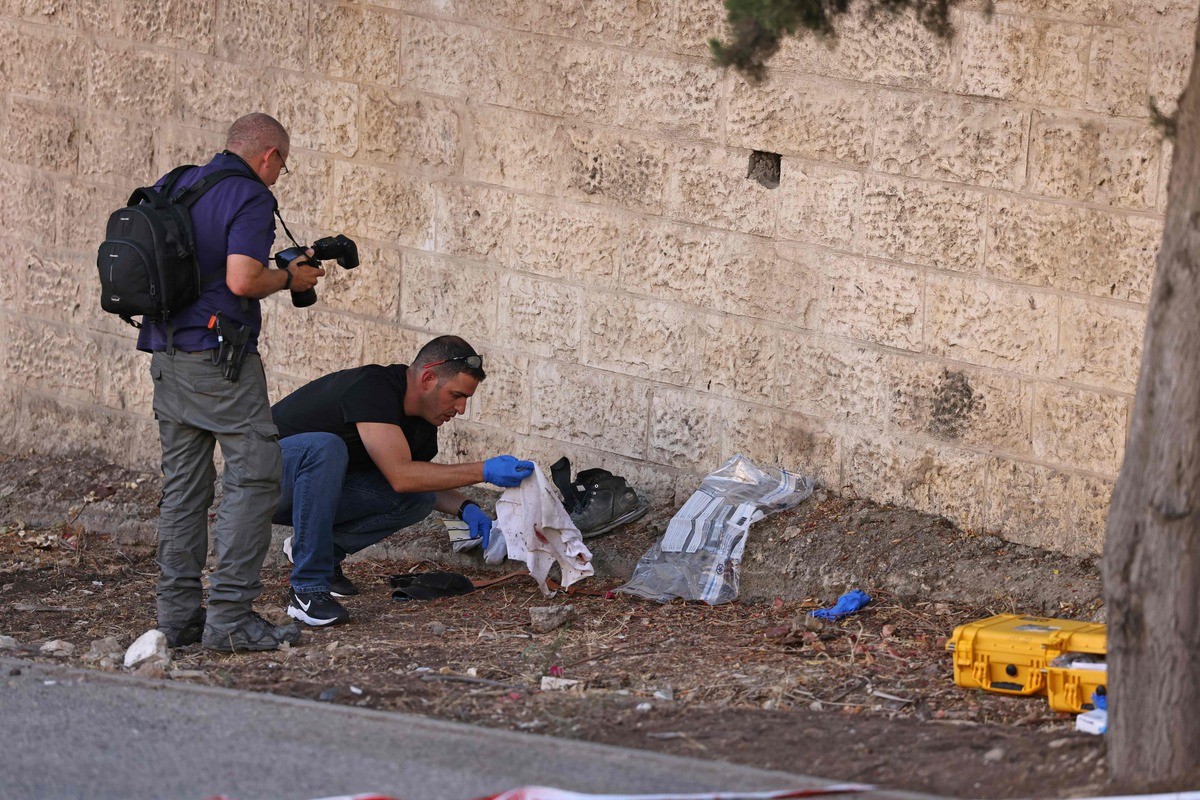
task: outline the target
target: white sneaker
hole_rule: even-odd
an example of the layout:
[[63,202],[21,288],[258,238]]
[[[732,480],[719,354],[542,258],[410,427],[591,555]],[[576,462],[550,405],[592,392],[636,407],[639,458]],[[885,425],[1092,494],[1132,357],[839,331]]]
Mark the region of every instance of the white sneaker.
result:
[[293,537],[289,535],[283,542],[282,549],[289,562],[294,563],[294,560],[292,554],[292,547]]

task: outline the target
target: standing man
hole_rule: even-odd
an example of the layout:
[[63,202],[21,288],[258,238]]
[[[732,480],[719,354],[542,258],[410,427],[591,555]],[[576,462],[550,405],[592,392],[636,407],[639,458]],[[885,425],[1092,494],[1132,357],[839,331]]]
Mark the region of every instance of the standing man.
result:
[[438,427],[462,413],[485,375],[481,356],[464,340],[455,336],[441,336],[423,346],[411,365],[369,365],[335,372],[312,381],[277,403],[272,410],[281,435],[284,466],[281,495],[274,523],[293,526],[290,554],[294,562],[288,615],[315,627],[346,622],[350,615],[334,596],[356,595],[357,589],[342,572],[341,562],[349,555],[427,517],[433,509],[460,517],[486,548],[493,520],[456,489],[485,481],[505,488],[519,485],[533,471],[534,463],[503,454],[481,462],[436,465]]
[[[207,164],[184,172],[175,187],[177,191],[218,170],[233,169],[244,174],[221,179],[190,208],[202,281],[201,297],[166,323],[146,322],[141,328],[137,349],[152,353],[153,407],[161,433],[163,485],[158,531],[157,621],[171,648],[201,642],[205,648],[221,651],[270,650],[299,638],[297,625],[275,626],[252,611],[252,603],[261,593],[260,569],[270,542],[270,518],[278,497],[281,457],[257,344],[261,323],[260,299],[282,290],[302,291],[314,287],[325,271],[293,261],[285,271],[268,269],[277,203],[269,187],[286,171],[290,136],[277,119],[255,112],[235,120],[227,134],[226,149]],[[208,550],[207,511],[214,499],[214,444],[219,441],[224,459],[223,498],[217,517],[214,543],[216,567],[209,575],[208,609],[203,606],[201,578]],[[228,379],[218,327],[228,343],[231,334],[246,334],[246,353],[238,374]]]

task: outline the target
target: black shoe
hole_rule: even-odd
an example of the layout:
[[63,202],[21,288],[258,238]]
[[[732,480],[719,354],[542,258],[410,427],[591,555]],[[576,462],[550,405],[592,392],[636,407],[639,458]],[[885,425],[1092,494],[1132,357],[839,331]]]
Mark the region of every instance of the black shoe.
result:
[[[583,484],[584,490],[582,502],[570,516],[584,539],[603,534],[621,525],[639,518],[647,512],[648,504],[640,502],[636,493],[622,477],[612,475],[602,470],[596,470]],[[581,473],[580,478],[584,478],[587,473]]]
[[332,578],[330,584],[330,593],[335,597],[343,597],[357,595],[359,591],[355,584],[344,575],[340,562],[335,564]]
[[313,592],[299,592],[292,588],[290,592],[290,600],[287,612],[289,616],[311,626],[319,627],[340,624],[349,620],[349,612],[328,592],[323,591]]
[[166,622],[158,624],[157,629],[165,635],[168,647],[173,649],[188,646],[201,641],[205,626],[206,612],[204,607],[200,607],[188,618],[181,622]]
[[252,651],[277,650],[283,642],[296,643],[300,637],[300,629],[294,623],[282,626],[272,624],[254,612],[250,612],[235,626],[218,628],[206,623],[201,641],[202,646],[207,649],[223,652]]

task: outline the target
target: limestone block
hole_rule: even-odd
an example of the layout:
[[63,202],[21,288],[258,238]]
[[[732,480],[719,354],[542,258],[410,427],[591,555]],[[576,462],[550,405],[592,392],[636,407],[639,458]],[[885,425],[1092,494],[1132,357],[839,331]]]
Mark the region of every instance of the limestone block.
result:
[[718,105],[721,95],[722,73],[716,70],[709,61],[692,61],[638,54],[621,53],[621,65],[613,72],[627,89],[621,98],[617,124],[630,129],[716,142],[720,135]]
[[1075,473],[1068,481],[1072,500],[1070,528],[1060,540],[1065,551],[1072,554],[1098,554],[1102,552],[1111,497],[1115,485],[1113,480]]
[[700,228],[669,223],[644,223],[630,230],[628,239],[624,244],[620,274],[622,288],[657,298],[706,307],[713,304],[714,292],[719,281],[725,249],[721,235]]
[[150,355],[136,350],[136,340],[129,335],[123,338],[107,336],[98,339],[98,351],[103,367],[99,372],[99,386],[95,401],[109,408],[146,415],[152,414],[153,380],[150,374]]
[[215,4],[207,0],[162,0],[152,3],[139,2],[139,0],[81,0],[78,11],[81,26],[96,34],[198,53],[212,53],[214,44]]
[[76,455],[80,450],[96,452],[120,464],[146,469],[152,468],[162,460],[156,421],[149,417],[99,411],[95,406],[73,403],[55,395],[37,392],[27,392],[23,395],[18,436],[20,447],[33,449],[48,455]]
[[271,315],[264,337],[269,348],[268,358],[272,369],[294,376],[312,380],[325,374],[360,364],[363,344],[358,320],[314,306],[306,309],[288,308]]
[[553,281],[516,274],[507,274],[502,281],[499,309],[499,338],[513,351],[522,351],[545,357],[560,357],[570,360],[575,360],[579,346],[581,323],[583,291],[580,287],[566,285]]
[[765,236],[774,235],[779,205],[779,195],[776,189],[767,187],[748,175],[749,152],[705,147],[676,148],[672,162],[667,197],[668,215],[677,220]]
[[826,332],[862,341],[873,342],[904,350],[919,351],[923,349],[922,335],[924,316],[924,271],[898,265],[886,264],[827,251],[822,254],[822,286],[824,290],[817,309],[818,327]]
[[1128,396],[1117,396],[1053,384],[1041,384],[1037,387],[1033,421],[1033,452],[1039,459],[1110,475],[1117,474],[1123,457],[1131,400]]
[[1165,216],[1169,192],[1169,181],[1174,159],[1174,144],[1172,140],[1164,139],[1161,146],[1162,164],[1160,171],[1158,197],[1155,210],[1161,215]]
[[542,194],[561,193],[562,167],[567,159],[566,137],[561,123],[554,119],[503,108],[472,105],[464,172],[479,181],[522,189]]
[[438,252],[481,259],[501,256],[506,244],[512,217],[513,198],[510,192],[475,185],[454,183],[439,183],[435,185],[436,209],[434,216],[435,246]]
[[[2,168],[6,179],[0,182],[0,217],[4,222],[7,236],[18,236],[27,242],[50,245],[56,238],[56,210],[83,191],[89,191],[95,195],[104,191],[98,189],[70,191],[74,184],[64,184],[64,192],[68,198],[60,197],[54,181],[46,174],[24,166],[18,166],[5,159]],[[76,242],[68,243],[66,233],[60,229],[59,242],[65,246],[86,246]],[[106,216],[99,221],[101,229]],[[94,237],[94,230],[88,232]]]
[[484,460],[495,455],[509,453],[519,453],[523,458],[526,450],[524,437],[517,436],[514,431],[477,423],[459,417],[446,423],[439,429],[438,436],[439,455],[434,460],[438,463],[459,463]]
[[1085,108],[1105,114],[1121,116],[1146,117],[1149,111],[1147,94],[1151,69],[1150,55],[1154,45],[1149,32],[1096,27],[1092,41]]
[[723,4],[711,3],[680,3],[667,0],[658,0],[654,2],[637,4],[642,16],[641,30],[645,41],[652,44],[661,42],[661,46],[653,49],[664,49],[668,51],[708,59],[711,53],[708,44],[710,39],[723,36],[726,29],[726,12]]
[[262,67],[296,70],[303,70],[308,66],[310,55],[324,45],[313,46],[309,36],[309,10],[312,4],[306,0],[227,0],[219,5],[215,54],[226,60]]
[[0,16],[46,23],[65,28],[78,28],[77,3],[73,0],[0,0]]
[[846,445],[844,482],[860,494],[882,503],[890,503],[945,517],[965,528],[978,527],[984,520],[986,456],[947,446],[924,444],[918,441],[863,431]]
[[695,377],[704,352],[706,330],[693,309],[659,302],[600,292],[589,292],[584,299],[584,325],[581,362],[585,365],[614,372],[682,386],[691,384]]
[[99,349],[97,341],[65,325],[47,323],[30,318],[10,317],[2,323],[8,343],[4,365],[8,375],[21,385],[49,393],[61,398],[89,401],[94,400],[99,384]]
[[3,71],[8,92],[71,104],[83,103],[86,91],[89,45],[83,37],[59,30],[21,27],[6,23],[0,23],[0,35],[5,36],[6,47],[0,55],[0,67]]
[[997,195],[989,198],[986,268],[989,274],[1004,280],[1138,302],[1147,302],[1163,227],[1160,219]]
[[785,157],[781,165],[781,181],[777,190],[779,207],[778,234],[780,238],[844,249],[850,246],[863,201],[863,176],[861,172],[841,169]]
[[945,275],[928,275],[927,280],[925,331],[927,351],[932,354],[974,364],[1036,375],[1051,371],[1058,323],[1058,298],[1051,294]]
[[733,453],[725,453],[724,436],[726,403],[720,399],[704,394],[657,386],[651,395],[648,458],[652,461],[698,472],[705,472],[726,460]]
[[453,104],[440,98],[417,95],[373,86],[364,88],[361,95],[361,109],[358,126],[360,155],[373,162],[440,172],[452,172],[459,161],[460,125],[458,112]]
[[109,114],[92,111],[83,119],[81,126],[79,173],[90,178],[112,183],[125,189],[136,176],[149,175],[152,171],[152,162],[154,150],[154,131],[143,123],[136,122]]
[[477,24],[488,23],[501,27],[510,27],[524,5],[526,0],[380,0],[373,5],[405,11],[429,17],[435,16],[450,17],[461,20],[468,20]]
[[406,16],[400,52],[402,56],[402,85],[407,89],[443,96],[469,98],[481,103],[495,103],[501,96],[503,75],[506,71],[504,40],[498,32],[446,20]]
[[330,77],[389,86],[397,85],[401,74],[400,63],[401,50],[395,43],[402,41],[402,17],[397,13],[386,10],[367,9],[360,6],[313,4],[311,19],[312,40],[319,44],[311,48],[310,56],[316,71]]
[[316,288],[321,302],[326,307],[376,319],[395,320],[398,314],[401,270],[401,256],[397,249],[383,246],[368,240],[357,240],[360,265],[352,270],[345,270],[334,261],[323,262],[327,273]]
[[[180,66],[179,55],[133,46],[97,43],[90,53],[90,65],[88,89],[90,107],[111,113],[144,117],[160,121],[179,119],[180,92],[176,76]],[[147,91],[145,87],[155,87],[155,91]],[[186,63],[195,63],[188,57]]]
[[996,0],[995,11],[999,13],[1013,13],[1083,22],[1106,22],[1114,19],[1114,8],[1129,0]]
[[985,194],[973,190],[882,176],[868,176],[864,187],[860,213],[856,219],[857,239],[853,249],[864,254],[920,265],[925,265],[962,272],[977,272],[982,264],[986,219]]
[[[248,80],[246,65],[187,55],[182,57],[178,65],[180,102],[185,123],[199,128],[226,129],[236,119],[252,110],[265,111],[272,90],[269,80]],[[294,146],[296,142],[294,127],[291,131]]]
[[1120,24],[1127,24],[1142,27],[1155,27],[1165,31],[1190,30],[1195,27],[1197,19],[1197,8],[1188,0],[1146,0],[1146,2],[1131,2],[1127,0],[1111,0],[1111,21]]
[[760,321],[738,317],[712,316],[708,322],[702,361],[693,379],[693,387],[701,391],[769,405],[776,396],[775,376],[780,366],[778,329]]
[[623,63],[631,57],[629,53],[568,40],[537,35],[514,34],[505,42],[507,62],[499,77],[500,93],[497,103],[531,112],[608,124],[617,119],[619,105],[626,90],[627,80],[622,71]]
[[0,262],[10,266],[5,269],[0,269],[0,309],[15,310],[25,297],[29,297],[29,292],[23,288],[29,280],[27,276],[41,264],[41,258],[36,249],[29,243],[16,239],[0,238]]
[[568,128],[566,132],[565,165],[566,196],[581,200],[588,199],[635,210],[657,214],[662,212],[664,200],[664,185],[666,178],[666,149],[662,141],[630,136],[607,130],[579,128]]
[[879,111],[878,91],[872,88],[821,79],[807,79],[802,82],[769,82],[756,86],[735,75],[728,90],[727,129],[727,146],[758,150],[864,167],[870,163],[875,122]]
[[470,402],[472,420],[522,434],[528,434],[530,430],[530,419],[534,412],[530,404],[531,361],[528,356],[513,353],[506,348],[490,348],[482,351],[487,378],[480,384]]
[[631,44],[637,27],[639,3],[632,0],[541,0],[537,3],[525,3],[515,6],[517,13],[512,25],[521,30],[530,30],[592,42],[625,45]]
[[1034,117],[1030,153],[1029,189],[1040,194],[1133,209],[1148,209],[1154,206],[1158,186],[1161,151],[1158,147],[1160,136],[1154,128],[1142,121],[1103,120],[1036,113]]
[[[214,130],[203,130],[187,127],[171,125],[157,128],[154,135],[155,152],[153,169],[139,182],[144,185],[148,182],[153,182],[176,166],[183,164],[205,164],[217,153],[223,150],[225,145],[225,130],[234,120],[230,119],[220,126],[214,126]],[[277,196],[281,187],[278,183],[272,190]]]
[[38,100],[12,97],[4,128],[6,158],[12,162],[54,172],[71,173],[76,172],[79,156],[80,125],[77,111],[69,107]]
[[886,362],[888,418],[903,431],[953,442],[1026,455],[1030,453],[1033,391],[1030,384],[1015,377],[975,368],[915,359],[897,355]]
[[400,322],[405,326],[424,329],[434,334],[453,334],[462,336],[479,347],[493,339],[497,323],[496,300],[499,294],[498,277],[494,271],[475,264],[414,251],[405,251],[403,255],[400,309]]
[[[282,176],[271,189],[277,199],[282,217],[297,236],[296,225],[327,229],[333,225],[335,195],[334,172],[335,159],[305,150],[293,150],[288,157],[289,174]],[[275,247],[279,249],[292,246],[281,227],[277,227]]]
[[531,408],[536,409],[531,422],[531,432],[553,439],[596,448],[600,450],[636,458],[645,457],[650,403],[650,387],[630,377],[544,360],[532,366],[531,375]]
[[515,196],[512,227],[509,239],[509,268],[581,282],[587,285],[613,285],[616,280],[625,223],[616,213],[604,208],[524,196]]
[[[22,396],[15,388],[0,383],[0,450],[10,453],[15,452],[21,448],[21,440],[22,434],[20,420],[22,409]],[[0,357],[3,357],[3,346],[0,344]]]
[[1141,361],[1145,316],[1144,309],[1078,298],[1063,298],[1057,377],[1120,392],[1133,393]]
[[351,83],[320,80],[308,75],[297,73],[277,72],[270,90],[274,97],[272,114],[278,119],[287,121],[292,148],[305,148],[349,157],[356,153],[358,146],[357,118],[359,102],[359,88]]
[[748,236],[721,236],[719,244],[711,253],[712,265],[707,267],[713,298],[710,303],[713,310],[804,328],[815,328],[818,323],[818,314],[825,286],[821,264],[825,253],[815,249],[778,245]]
[[16,299],[14,306],[35,317],[69,323],[77,320],[80,314],[99,304],[100,294],[94,252],[80,255],[70,251],[22,246],[14,253],[18,260],[6,261],[7,269],[15,269],[25,273],[22,296]]
[[1149,99],[1154,102],[1164,114],[1173,114],[1177,108],[1178,100],[1184,89],[1191,69],[1193,56],[1193,37],[1188,26],[1184,31],[1176,34],[1161,33],[1157,41],[1151,46],[1153,54],[1151,61],[1148,88]]
[[1083,105],[1088,65],[1090,29],[1084,25],[996,14],[964,12],[959,18],[956,41],[962,63],[953,89],[958,93],[1056,106],[1079,107]]
[[1025,174],[1029,112],[1021,108],[968,99],[941,96],[923,98],[900,92],[891,92],[882,96],[873,110],[876,121],[872,166],[883,171],[922,178],[960,182],[1001,189],[1018,189]]
[[844,340],[832,339],[807,332],[780,332],[778,345],[777,400],[773,405],[823,420],[851,420],[876,424],[883,418],[886,357],[873,349]]
[[838,440],[821,421],[801,414],[744,403],[735,403],[725,409],[723,453],[742,453],[761,466],[776,466],[812,477],[825,486],[842,487],[841,468],[841,452]]
[[432,189],[427,181],[407,177],[388,170],[339,162],[335,167],[334,184],[333,227],[353,238],[356,232],[393,244],[421,248],[431,247],[433,238],[432,212],[434,199]]
[[1074,535],[1071,530],[1071,475],[1067,472],[1031,463],[995,458],[988,465],[990,482],[984,519],[984,529],[1003,534],[1004,538],[1021,544],[1062,549],[1068,538]]
[[307,383],[306,379],[287,375],[267,368],[266,372],[268,393],[272,403],[277,402]]
[[362,363],[393,364],[411,364],[417,354],[423,345],[434,337],[429,333],[402,327],[390,322],[359,321],[358,325],[364,342]]

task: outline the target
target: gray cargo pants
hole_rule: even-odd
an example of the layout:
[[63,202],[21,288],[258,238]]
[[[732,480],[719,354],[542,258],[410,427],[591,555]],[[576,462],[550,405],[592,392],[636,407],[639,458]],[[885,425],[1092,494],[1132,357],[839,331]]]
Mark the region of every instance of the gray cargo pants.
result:
[[157,562],[161,573],[157,585],[157,614],[159,625],[184,622],[202,606],[201,578],[208,549],[207,511],[214,499],[214,444],[219,441],[226,466],[222,478],[224,494],[217,516],[214,537],[215,567],[209,578],[207,624],[224,630],[237,626],[261,592],[260,570],[271,541],[271,518],[277,504],[282,463],[277,430],[272,419],[261,358],[247,354],[237,383],[225,380],[208,351],[196,353],[152,353],[153,409],[159,424],[162,449],[163,492],[158,525]]

